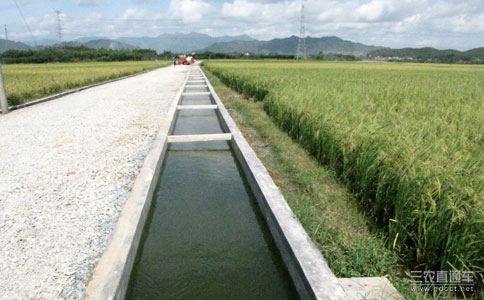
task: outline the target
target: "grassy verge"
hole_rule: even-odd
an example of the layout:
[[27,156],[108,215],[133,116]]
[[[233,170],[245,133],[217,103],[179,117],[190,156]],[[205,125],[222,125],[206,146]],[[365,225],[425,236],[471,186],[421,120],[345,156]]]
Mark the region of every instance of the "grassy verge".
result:
[[484,279],[484,225],[484,172],[482,121],[483,103],[482,67],[414,64],[383,64],[311,62],[270,62],[211,61],[204,66],[228,86],[245,95],[263,102],[265,110],[275,123],[306,149],[321,163],[330,167],[349,188],[364,211],[384,229],[388,238],[387,247],[398,254],[412,270],[429,271],[472,272],[475,287],[482,290]]
[[27,102],[46,96],[62,92],[68,90],[109,80],[168,65],[171,62],[163,61],[131,61],[129,62],[111,62],[103,63],[99,62],[79,63],[32,64],[5,65],[3,68],[8,101],[11,106]]
[[296,215],[312,239],[320,249],[336,276],[341,277],[378,276],[388,276],[392,283],[406,299],[424,299],[411,290],[409,279],[401,275],[407,271],[400,265],[397,255],[387,248],[384,235],[375,228],[371,228],[372,221],[357,207],[355,199],[345,186],[339,183],[334,173],[328,168],[319,164],[312,156],[273,123],[264,110],[263,103],[250,100],[228,88],[210,72],[205,72],[227,108],[249,142],[265,165]]

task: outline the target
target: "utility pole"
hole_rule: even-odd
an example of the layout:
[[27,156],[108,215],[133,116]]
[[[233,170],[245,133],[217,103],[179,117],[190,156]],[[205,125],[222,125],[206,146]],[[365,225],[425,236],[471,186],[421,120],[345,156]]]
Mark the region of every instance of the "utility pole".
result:
[[7,26],[8,25],[4,24],[5,36],[4,51],[7,51],[8,49],[8,35]]
[[63,42],[62,31],[63,30],[60,16],[62,12],[60,10],[56,10],[55,12],[57,16],[56,18],[57,22],[57,32],[58,42],[61,43]]
[[296,58],[296,60],[303,60],[307,59],[306,46],[305,22],[304,13],[304,0],[301,0],[301,6],[300,27],[300,32],[297,51]]
[[[8,102],[7,101],[5,87],[4,81],[1,60],[0,63],[0,106],[2,110],[2,114],[5,114],[9,112]],[[4,24],[5,36],[5,51],[7,51],[8,47],[8,35],[7,26],[8,25]]]
[[0,62],[0,105],[2,110],[2,114],[7,114],[9,111],[9,109],[6,94],[3,75],[1,64]]

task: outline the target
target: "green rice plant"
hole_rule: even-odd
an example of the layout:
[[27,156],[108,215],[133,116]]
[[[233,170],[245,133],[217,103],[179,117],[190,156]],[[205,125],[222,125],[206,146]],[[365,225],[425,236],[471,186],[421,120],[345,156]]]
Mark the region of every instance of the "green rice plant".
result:
[[28,64],[4,65],[3,68],[8,101],[10,105],[16,105],[45,96],[71,89],[117,78],[170,64],[168,61],[138,61],[130,62],[112,62],[66,63],[40,64]]
[[314,62],[261,62],[211,61],[203,65],[229,86],[264,103],[264,108],[277,124],[315,156],[321,163],[331,166],[357,196],[359,203],[388,233],[388,246],[401,254],[412,268],[446,270],[453,269],[474,271],[481,276],[484,266],[484,120],[484,67],[476,66],[374,63]]

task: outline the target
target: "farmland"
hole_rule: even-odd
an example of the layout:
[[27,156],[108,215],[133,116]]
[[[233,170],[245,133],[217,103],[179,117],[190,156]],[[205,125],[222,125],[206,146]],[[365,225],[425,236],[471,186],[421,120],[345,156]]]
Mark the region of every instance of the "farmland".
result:
[[263,102],[266,111],[278,125],[322,163],[332,168],[356,196],[359,206],[387,233],[388,247],[398,252],[411,269],[436,270],[470,270],[481,273],[484,267],[484,135],[484,67],[413,64],[359,63],[236,62],[211,61],[204,66],[229,86],[247,96]]
[[163,66],[168,65],[168,61],[136,61],[134,62],[112,62],[66,63],[44,64],[29,64],[7,65],[3,66],[7,96],[10,105],[15,105],[23,103],[48,95],[79,87],[96,83]]

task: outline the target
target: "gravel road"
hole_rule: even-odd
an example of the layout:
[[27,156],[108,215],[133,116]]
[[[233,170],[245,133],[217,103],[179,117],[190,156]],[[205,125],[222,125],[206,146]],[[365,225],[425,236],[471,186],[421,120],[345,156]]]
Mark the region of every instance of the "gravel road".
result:
[[0,299],[10,300],[19,299],[37,300],[76,299],[82,298],[85,285],[98,259],[103,252],[128,193],[159,128],[159,122],[167,111],[185,77],[188,67],[179,66],[160,69],[134,77],[100,86],[44,103],[15,111],[0,117]]

